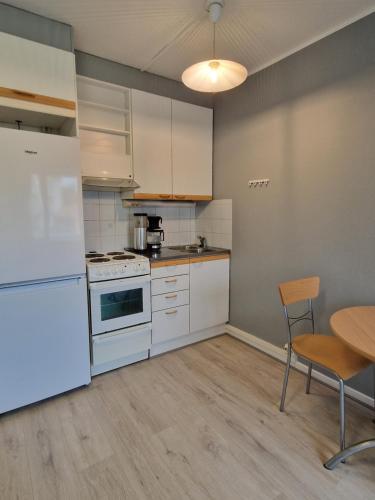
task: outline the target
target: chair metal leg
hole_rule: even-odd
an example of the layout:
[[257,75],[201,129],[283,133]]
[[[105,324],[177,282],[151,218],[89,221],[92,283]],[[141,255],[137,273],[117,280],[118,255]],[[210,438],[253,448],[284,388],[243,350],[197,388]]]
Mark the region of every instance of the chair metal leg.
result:
[[306,394],[309,394],[310,392],[311,379],[312,369],[312,363],[309,363],[308,367],[308,371],[306,385]]
[[335,455],[324,464],[324,467],[329,470],[333,470],[339,463],[344,463],[346,459],[353,455],[357,453],[371,448],[375,448],[375,440],[369,440],[357,443],[341,451]]
[[280,412],[283,412],[284,410],[286,393],[289,375],[291,360],[291,349],[290,347],[288,348],[287,361],[286,368],[284,378],[282,393],[280,405]]
[[339,381],[340,391],[339,403],[340,411],[340,449],[341,451],[345,449],[345,389],[344,382],[340,377]]

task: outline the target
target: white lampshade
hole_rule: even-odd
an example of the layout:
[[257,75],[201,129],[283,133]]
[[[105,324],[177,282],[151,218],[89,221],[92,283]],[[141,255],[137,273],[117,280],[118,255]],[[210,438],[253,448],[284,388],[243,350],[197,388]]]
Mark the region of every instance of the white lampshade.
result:
[[197,63],[187,68],[182,75],[182,82],[188,87],[194,90],[202,92],[219,92],[228,90],[240,85],[245,81],[248,75],[247,69],[242,65],[233,61],[218,59],[214,59]]

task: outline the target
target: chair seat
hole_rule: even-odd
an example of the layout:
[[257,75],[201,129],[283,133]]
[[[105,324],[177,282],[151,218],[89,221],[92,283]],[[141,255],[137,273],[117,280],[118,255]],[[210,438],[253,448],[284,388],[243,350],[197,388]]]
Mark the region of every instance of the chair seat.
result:
[[333,372],[344,380],[349,379],[371,364],[371,361],[358,354],[345,345],[338,337],[315,334],[304,334],[295,337],[292,342],[292,349],[298,355],[322,366]]

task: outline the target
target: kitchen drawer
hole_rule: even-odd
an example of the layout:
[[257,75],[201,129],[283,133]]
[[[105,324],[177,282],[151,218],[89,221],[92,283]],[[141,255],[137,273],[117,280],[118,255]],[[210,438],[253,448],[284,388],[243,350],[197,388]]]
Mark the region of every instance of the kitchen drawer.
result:
[[184,291],[179,291],[166,294],[158,295],[154,295],[152,298],[152,311],[154,312],[166,309],[173,307],[181,306],[189,304],[189,290],[182,290]]
[[152,279],[151,285],[152,295],[166,294],[167,293],[174,292],[182,290],[189,290],[189,274],[168,277],[156,279]]
[[167,341],[185,335],[189,334],[189,305],[186,305],[169,309],[153,313],[152,322],[152,344],[155,344]]
[[[181,259],[181,263],[174,265],[169,265],[158,267],[152,267],[156,264],[151,264],[151,279],[157,278],[161,278],[165,277],[181,275],[185,274],[189,274],[189,261],[186,259]],[[159,265],[162,263],[158,263],[155,265]],[[177,261],[172,261],[175,262]]]
[[120,360],[149,349],[151,345],[151,329],[149,325],[142,325],[105,334],[97,335],[93,335],[92,341],[93,366],[96,367]]

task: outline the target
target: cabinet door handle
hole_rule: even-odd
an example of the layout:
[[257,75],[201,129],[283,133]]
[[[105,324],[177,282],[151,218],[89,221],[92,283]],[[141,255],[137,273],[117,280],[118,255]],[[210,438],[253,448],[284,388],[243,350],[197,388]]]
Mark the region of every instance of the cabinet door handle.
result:
[[175,200],[176,199],[180,199],[182,200],[186,199],[186,196],[184,195],[174,195]]
[[35,98],[36,96],[35,94],[24,91],[16,90],[14,88],[13,93],[15,93],[17,95],[31,98]]
[[171,195],[165,194],[159,194],[158,197],[162,199],[170,199],[171,197]]
[[173,279],[169,280],[165,280],[165,283],[168,283],[166,284],[171,283],[177,283],[177,279]]
[[177,298],[177,294],[172,294],[174,295],[167,295],[166,294],[165,299],[172,299]]
[[174,311],[166,311],[165,313],[166,315],[170,315],[177,314],[178,310],[177,312],[177,309],[172,310]]

